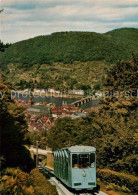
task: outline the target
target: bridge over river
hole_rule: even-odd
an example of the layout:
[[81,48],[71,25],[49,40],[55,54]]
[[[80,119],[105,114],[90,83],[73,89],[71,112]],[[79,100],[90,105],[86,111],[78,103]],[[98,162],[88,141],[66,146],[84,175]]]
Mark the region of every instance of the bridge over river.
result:
[[93,96],[88,96],[84,98],[83,98],[72,103],[70,104],[76,107],[78,107],[85,104],[94,100],[96,100],[98,99]]

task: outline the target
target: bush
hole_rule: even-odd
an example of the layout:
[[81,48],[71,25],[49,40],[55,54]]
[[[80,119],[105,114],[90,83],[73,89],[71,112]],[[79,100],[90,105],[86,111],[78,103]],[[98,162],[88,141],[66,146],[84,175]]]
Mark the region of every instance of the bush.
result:
[[3,194],[7,195],[10,194],[12,195],[17,194],[23,195],[26,194],[24,195],[34,194],[34,189],[29,180],[29,174],[24,172],[19,169],[12,168],[8,168],[4,171],[4,175],[1,177],[0,182],[0,193]]
[[40,173],[38,169],[33,169],[30,174],[30,179],[32,184],[34,188],[34,194],[41,195],[58,195],[58,193],[56,189],[56,187],[51,184],[50,183],[50,182],[46,180],[45,176]]
[[14,195],[18,194],[23,195],[58,195],[58,193],[55,186],[52,186],[49,181],[46,180],[45,176],[44,176],[40,173],[38,169],[33,169],[30,174],[24,172],[19,169],[12,168],[8,168],[2,172],[4,173],[0,179],[0,193],[4,195],[9,195],[7,194]]
[[108,190],[114,190],[112,189],[119,191],[125,192],[126,193],[130,193],[130,190],[125,186],[119,186],[113,183],[111,183],[107,185],[106,188]]
[[[122,173],[118,173],[118,172],[107,169],[97,169],[97,175],[100,180],[107,183],[111,183],[110,184],[108,187],[111,188],[111,184],[112,186],[113,189],[114,187],[119,190],[121,189],[122,191],[126,191],[128,192],[129,190],[134,193],[137,193],[138,191],[138,177],[132,176],[134,175],[129,175]],[[118,187],[120,186],[121,188]]]

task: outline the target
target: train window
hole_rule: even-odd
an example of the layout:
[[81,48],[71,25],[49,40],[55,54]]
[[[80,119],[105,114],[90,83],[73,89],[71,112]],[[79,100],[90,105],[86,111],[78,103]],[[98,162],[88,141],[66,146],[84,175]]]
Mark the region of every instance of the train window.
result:
[[72,154],[72,167],[74,168],[78,168],[77,155],[78,154]]
[[94,167],[95,159],[95,153],[91,153],[90,156],[90,166],[93,167]]
[[88,168],[90,163],[89,162],[89,154],[80,154],[79,157],[79,168]]

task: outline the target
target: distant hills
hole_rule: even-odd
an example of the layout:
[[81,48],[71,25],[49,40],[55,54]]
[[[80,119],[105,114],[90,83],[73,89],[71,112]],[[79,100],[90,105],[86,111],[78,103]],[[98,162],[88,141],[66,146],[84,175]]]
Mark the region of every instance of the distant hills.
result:
[[[65,64],[74,64],[74,62],[82,62],[80,67],[88,62],[93,61],[102,61],[102,63],[114,64],[120,60],[126,60],[131,59],[132,55],[138,52],[138,29],[130,28],[123,28],[121,29],[117,29],[103,34],[92,32],[62,32],[54,33],[50,35],[43,36],[39,36],[34,38],[22,41],[12,44],[9,48],[5,49],[5,52],[0,52],[0,65],[1,69],[7,71],[7,65],[11,64],[17,69],[29,71],[35,66],[39,66],[38,70],[42,64],[44,69],[44,64],[48,65],[52,68],[56,62],[57,63]],[[37,81],[40,82],[41,80],[41,72]],[[43,78],[46,82],[46,80],[43,73]],[[48,75],[48,69],[46,70]],[[15,75],[12,73],[13,77]],[[59,76],[62,77],[62,75]]]
[[23,41],[18,42],[9,47],[5,52],[0,54],[0,63],[1,67],[5,66],[9,63],[19,63],[30,66],[34,64],[51,64],[54,62],[72,63],[74,61],[79,61],[83,62],[90,61],[95,61],[104,60],[110,62],[115,62],[121,59],[130,59],[132,54],[133,53],[138,52],[138,29],[130,28],[123,28],[108,32],[103,34],[91,32],[64,32],[54,33],[50,35],[43,36],[39,36],[34,38]]

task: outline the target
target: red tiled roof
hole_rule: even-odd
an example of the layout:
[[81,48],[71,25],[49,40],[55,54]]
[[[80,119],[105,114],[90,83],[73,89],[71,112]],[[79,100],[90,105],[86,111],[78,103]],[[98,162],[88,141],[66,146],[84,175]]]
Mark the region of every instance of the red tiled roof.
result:
[[52,117],[48,117],[44,116],[42,119],[43,121],[47,121],[49,119],[51,121],[54,119]]

